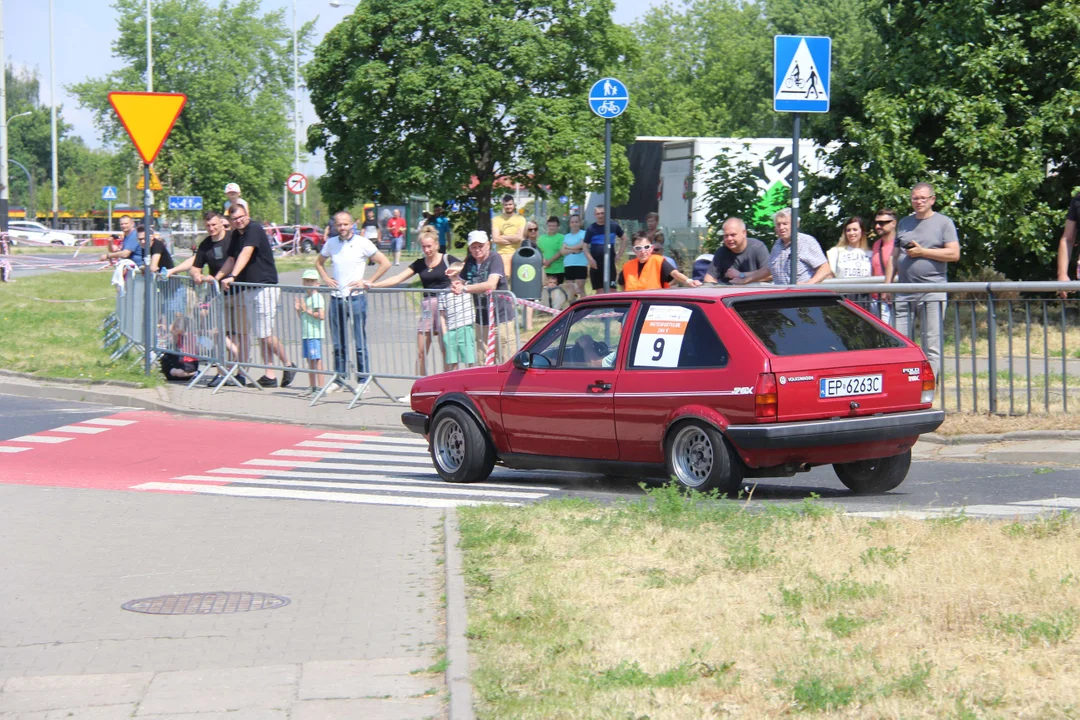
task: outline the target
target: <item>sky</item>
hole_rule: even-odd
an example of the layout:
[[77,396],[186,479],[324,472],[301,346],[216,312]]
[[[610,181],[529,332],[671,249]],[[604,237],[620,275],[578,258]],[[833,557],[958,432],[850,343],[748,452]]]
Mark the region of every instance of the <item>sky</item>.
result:
[[[74,134],[81,136],[91,147],[99,147],[102,143],[88,110],[80,108],[75,98],[64,90],[65,86],[90,78],[100,77],[119,67],[120,63],[112,54],[111,44],[116,28],[116,14],[109,0],[52,0],[54,8],[56,69],[55,76],[57,99],[65,120],[74,126]],[[6,59],[17,67],[26,66],[39,69],[42,84],[41,101],[49,105],[49,0],[7,0],[1,7]],[[351,9],[330,7],[328,0],[296,0],[298,25],[316,19],[316,42]],[[615,22],[626,24],[638,18],[659,0],[615,0]],[[311,176],[321,175],[325,166],[322,157],[315,156],[302,163],[301,171]],[[301,138],[307,136],[303,129],[316,118],[305,93],[301,107]],[[292,3],[288,0],[262,0],[264,9],[287,8],[286,18],[290,20]],[[155,87],[160,92],[169,88]]]

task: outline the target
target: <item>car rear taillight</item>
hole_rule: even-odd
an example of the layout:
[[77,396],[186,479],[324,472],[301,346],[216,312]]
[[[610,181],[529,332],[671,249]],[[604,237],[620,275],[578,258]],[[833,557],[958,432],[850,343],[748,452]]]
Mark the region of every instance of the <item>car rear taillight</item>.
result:
[[933,403],[936,387],[936,379],[934,375],[933,369],[929,362],[923,361],[921,372],[922,384],[921,403]]
[[759,375],[755,390],[755,418],[765,420],[776,420],[778,415],[778,403],[776,379],[774,373],[764,373]]

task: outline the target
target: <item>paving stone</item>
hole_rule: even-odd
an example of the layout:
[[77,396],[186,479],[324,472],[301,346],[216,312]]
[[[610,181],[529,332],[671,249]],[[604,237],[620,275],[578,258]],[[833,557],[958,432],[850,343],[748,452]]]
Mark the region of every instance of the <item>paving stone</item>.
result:
[[188,713],[157,715],[137,715],[138,720],[288,720],[288,712],[280,709],[255,709],[231,712]]
[[387,696],[398,699],[414,697],[441,683],[441,678],[424,675],[410,675],[412,671],[425,668],[425,663],[417,658],[406,657],[402,658],[381,658],[369,660],[326,662],[317,661],[304,663],[298,696],[301,700],[341,698],[382,698]]
[[290,705],[294,697],[299,668],[294,665],[178,671],[156,674],[147,690],[136,717],[173,714],[285,709]]
[[130,720],[137,706],[133,704],[108,705],[78,708],[53,710],[33,712],[0,713],[0,720]]
[[151,673],[127,673],[125,674],[36,676],[7,678],[3,683],[3,690],[0,694],[0,713],[11,712],[19,713],[100,706],[118,705],[136,702],[142,697],[152,678]]
[[293,706],[291,720],[422,720],[427,718],[443,716],[443,699],[436,697],[404,700],[356,699],[328,700],[314,700],[300,701]]

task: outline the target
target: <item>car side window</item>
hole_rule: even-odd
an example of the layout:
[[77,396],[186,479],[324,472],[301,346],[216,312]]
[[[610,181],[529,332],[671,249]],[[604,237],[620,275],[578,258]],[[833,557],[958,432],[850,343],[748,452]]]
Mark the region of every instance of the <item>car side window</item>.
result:
[[576,310],[567,333],[559,367],[570,369],[591,368],[614,368],[618,348],[628,306],[595,306]]
[[571,316],[571,313],[565,313],[548,327],[544,329],[543,333],[528,349],[533,356],[532,365],[536,368],[546,368],[556,366],[562,346],[562,341]]
[[689,369],[722,368],[728,364],[729,356],[705,312],[697,305],[653,304],[643,306],[638,315],[628,365],[630,369]]
[[611,306],[580,308],[559,318],[529,349],[533,356],[532,363],[533,368],[555,368],[576,369],[596,367],[613,369],[624,322],[629,306]]

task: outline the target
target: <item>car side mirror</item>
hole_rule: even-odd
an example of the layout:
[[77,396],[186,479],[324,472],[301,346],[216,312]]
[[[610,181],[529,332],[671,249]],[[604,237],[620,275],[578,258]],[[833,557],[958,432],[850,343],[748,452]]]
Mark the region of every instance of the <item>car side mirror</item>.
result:
[[512,363],[515,368],[525,371],[529,369],[532,365],[532,358],[531,353],[522,350],[513,356]]

